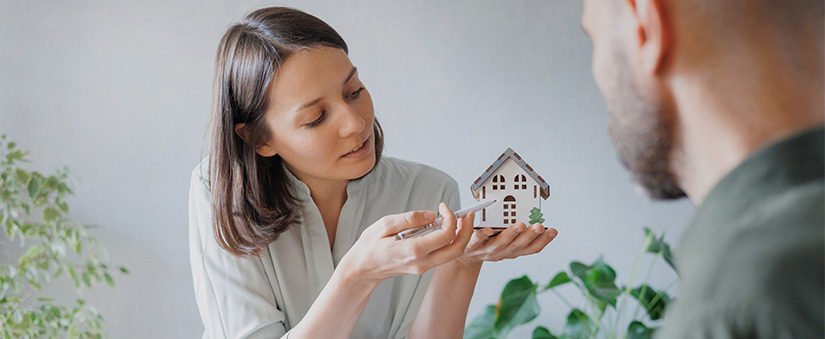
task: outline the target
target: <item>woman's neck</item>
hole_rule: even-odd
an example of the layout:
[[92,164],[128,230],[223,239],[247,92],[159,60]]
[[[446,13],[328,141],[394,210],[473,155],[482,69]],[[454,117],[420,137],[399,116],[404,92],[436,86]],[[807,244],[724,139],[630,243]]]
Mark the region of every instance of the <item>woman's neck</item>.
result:
[[344,204],[347,199],[347,185],[349,181],[330,181],[328,182],[305,182],[310,190],[310,196],[320,212],[326,229],[331,250],[334,246],[334,243],[339,216]]

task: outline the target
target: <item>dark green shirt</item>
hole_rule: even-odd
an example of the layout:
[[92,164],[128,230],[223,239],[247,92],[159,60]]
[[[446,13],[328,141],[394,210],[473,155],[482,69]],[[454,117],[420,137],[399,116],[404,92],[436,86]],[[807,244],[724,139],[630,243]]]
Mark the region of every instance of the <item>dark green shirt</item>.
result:
[[669,311],[664,328],[658,332],[660,338],[825,338],[825,293],[825,191],[823,151],[825,147],[825,130],[821,126],[800,133],[756,151],[726,176],[712,189],[683,235],[676,253],[676,263],[680,276],[680,287],[676,302]]

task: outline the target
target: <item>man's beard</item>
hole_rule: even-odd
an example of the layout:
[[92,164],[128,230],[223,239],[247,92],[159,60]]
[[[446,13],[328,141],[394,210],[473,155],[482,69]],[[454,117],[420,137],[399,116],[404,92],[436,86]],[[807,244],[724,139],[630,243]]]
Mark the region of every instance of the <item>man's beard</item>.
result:
[[668,114],[667,109],[663,103],[647,93],[643,92],[631,73],[627,59],[618,52],[616,59],[617,77],[610,92],[613,96],[608,98],[609,122],[608,126],[609,134],[624,166],[630,170],[634,180],[650,198],[660,200],[669,200],[682,198],[686,196],[670,166],[674,145],[674,140],[672,114]]

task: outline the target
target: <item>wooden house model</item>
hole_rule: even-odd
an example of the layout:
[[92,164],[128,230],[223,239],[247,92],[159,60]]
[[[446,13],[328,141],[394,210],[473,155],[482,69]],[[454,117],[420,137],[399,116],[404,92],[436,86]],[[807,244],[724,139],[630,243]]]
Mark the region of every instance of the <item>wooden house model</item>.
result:
[[509,147],[471,186],[471,190],[475,199],[482,202],[496,199],[496,203],[482,210],[476,217],[479,227],[507,227],[519,221],[529,225],[530,213],[533,208],[541,209],[541,200],[550,198],[550,185],[539,175],[533,169],[525,160]]

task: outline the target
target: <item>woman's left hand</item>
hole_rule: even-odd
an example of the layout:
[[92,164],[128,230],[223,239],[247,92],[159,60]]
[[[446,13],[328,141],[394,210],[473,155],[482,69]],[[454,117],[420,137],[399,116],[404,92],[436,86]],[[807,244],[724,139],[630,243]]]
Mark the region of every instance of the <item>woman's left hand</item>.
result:
[[539,222],[528,227],[521,221],[504,230],[496,236],[492,228],[486,228],[475,230],[473,235],[463,254],[455,260],[466,265],[478,265],[484,261],[499,261],[537,253],[543,250],[556,236],[558,232],[553,228],[546,229]]

